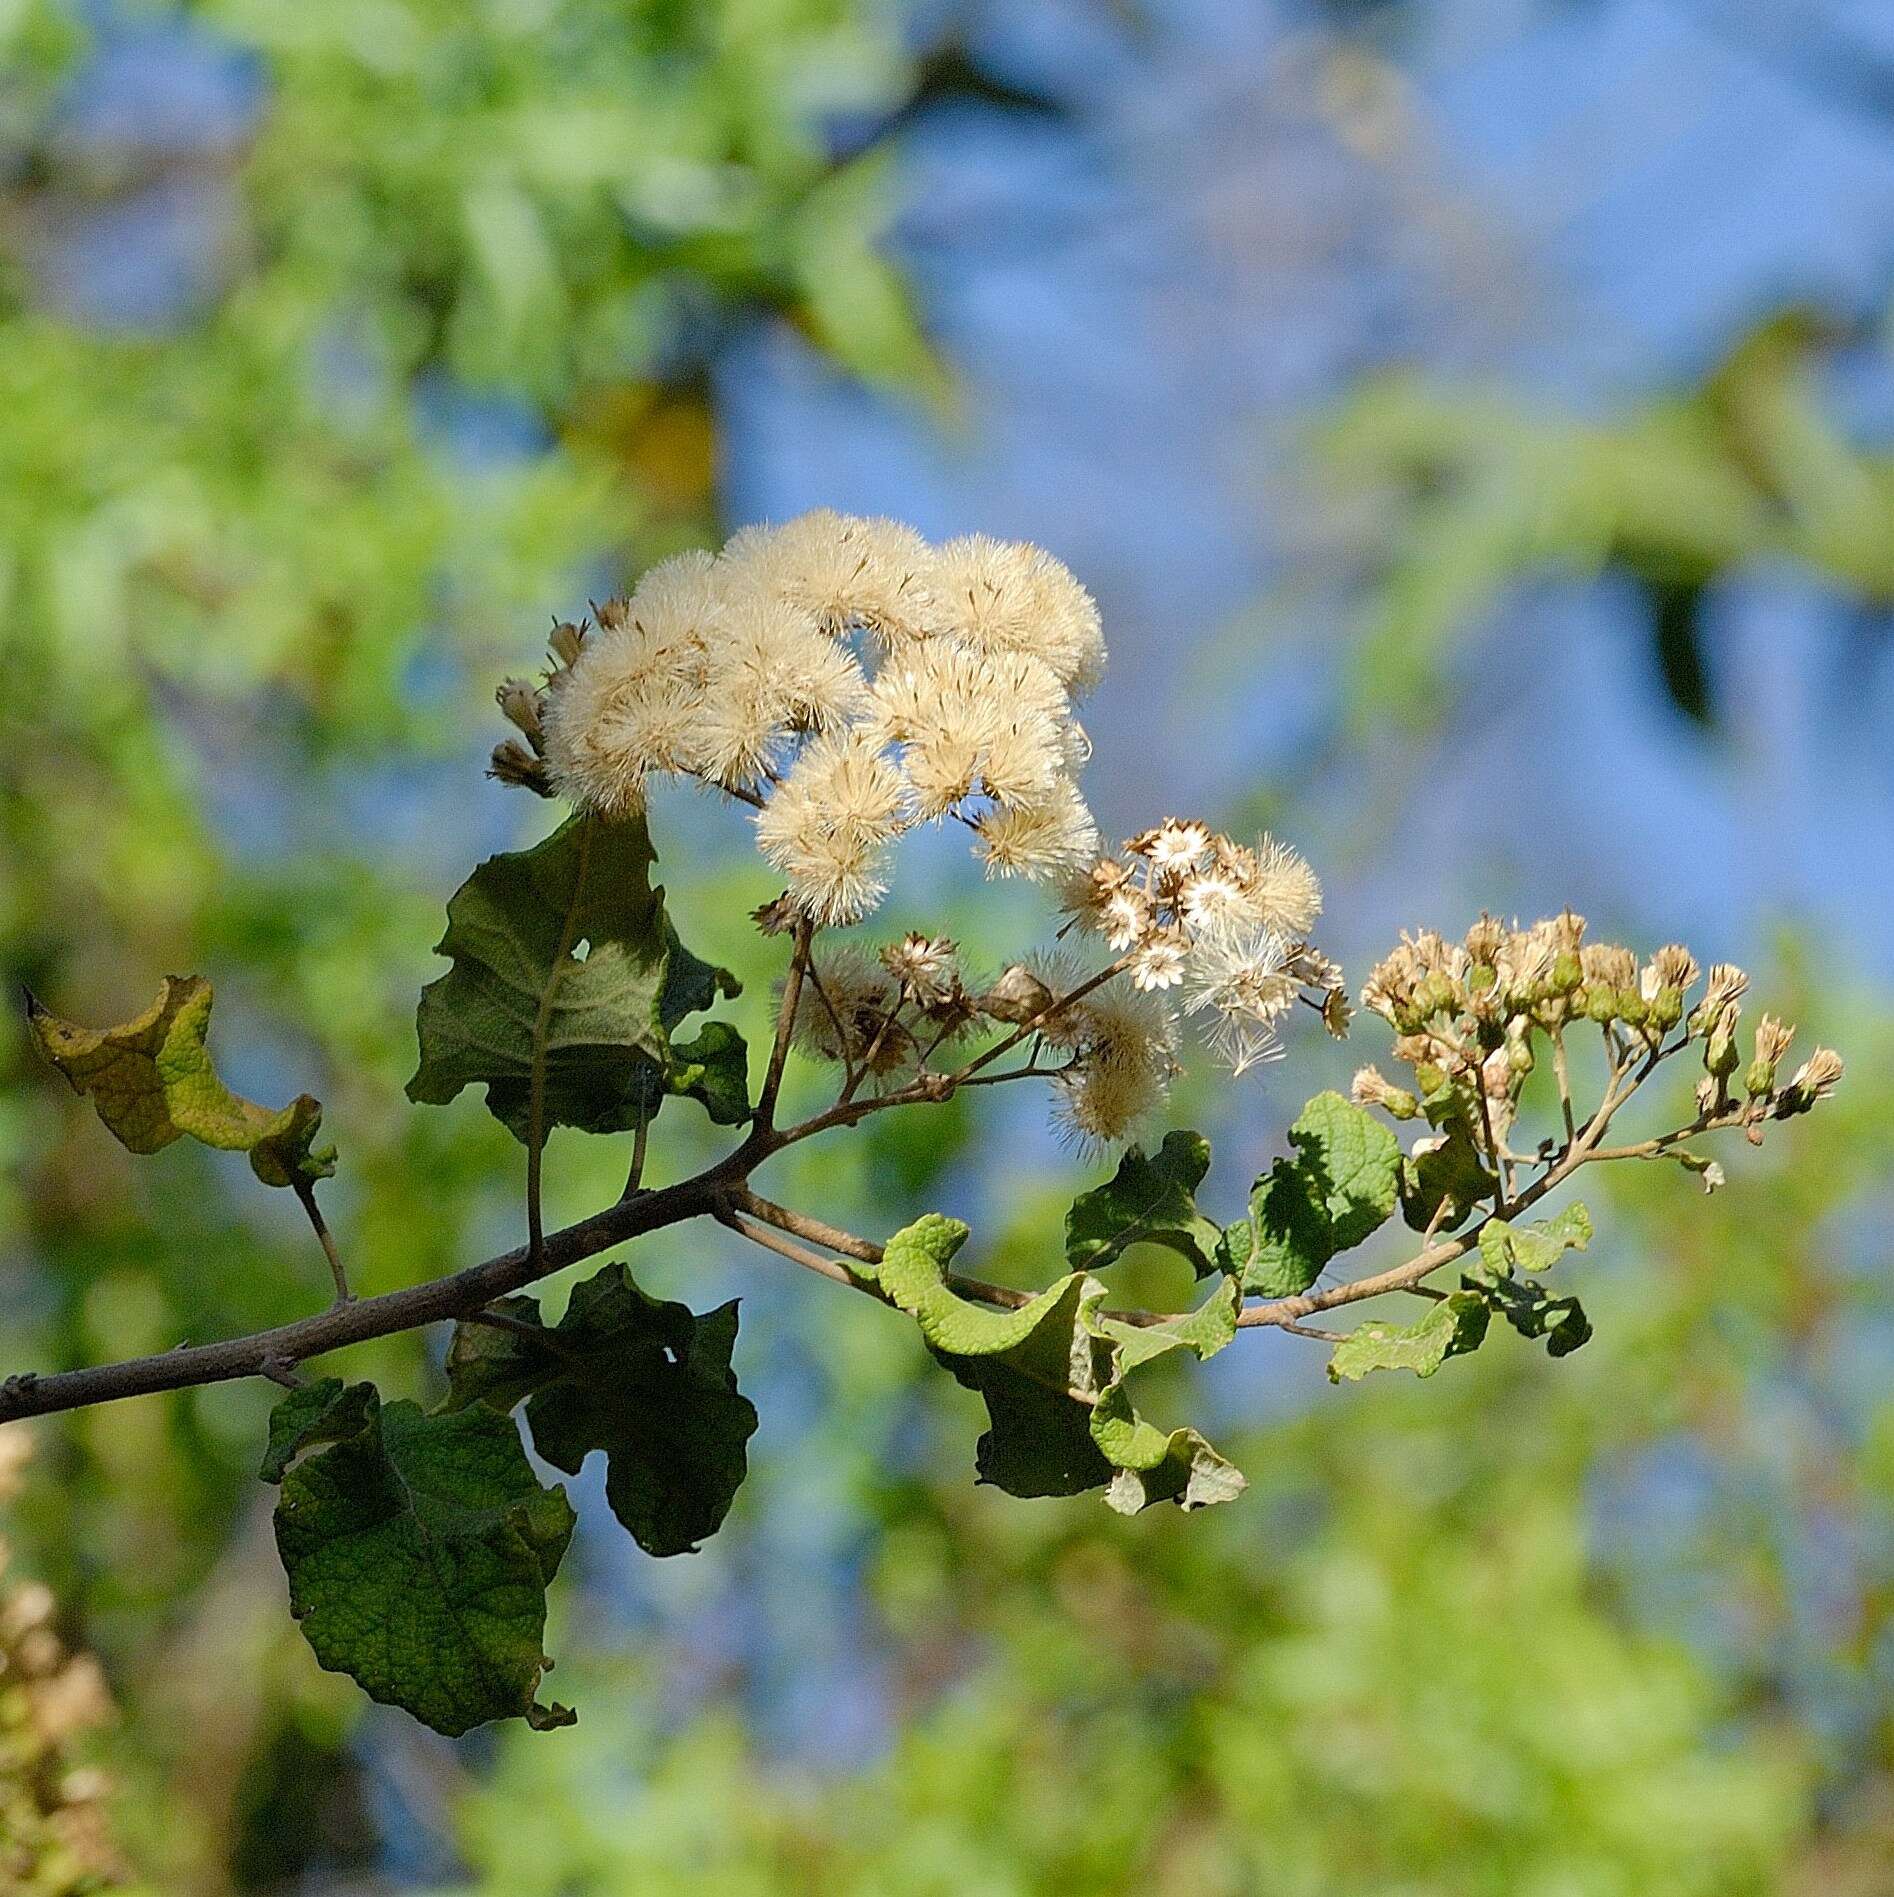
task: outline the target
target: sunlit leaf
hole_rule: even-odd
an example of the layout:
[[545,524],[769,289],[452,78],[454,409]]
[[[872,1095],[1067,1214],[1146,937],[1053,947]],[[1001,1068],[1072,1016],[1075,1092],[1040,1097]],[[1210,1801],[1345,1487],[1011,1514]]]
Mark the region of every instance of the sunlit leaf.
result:
[[1268,1297],[1292,1296],[1307,1289],[1333,1257],[1362,1243],[1389,1217],[1396,1203],[1401,1154],[1396,1136],[1372,1116],[1332,1091],[1312,1098],[1288,1131],[1296,1156],[1282,1159],[1254,1185],[1248,1217],[1226,1230],[1219,1262],[1240,1280],[1245,1291]]
[[186,1135],[216,1149],[245,1152],[257,1177],[270,1186],[288,1186],[329,1176],[335,1169],[335,1150],[312,1148],[322,1115],[320,1103],[305,1093],[280,1110],[266,1109],[232,1092],[218,1077],[205,1041],[214,997],[211,985],[201,977],[165,977],[154,1006],[130,1022],[104,1030],[87,1029],[59,1018],[32,1000],[28,1018],[38,1044],[78,1093],[90,1096],[102,1122],[132,1153],[153,1154]]
[[1475,1292],[1458,1290],[1432,1305],[1426,1315],[1413,1324],[1402,1326],[1375,1319],[1362,1324],[1335,1346],[1328,1368],[1331,1381],[1358,1380],[1374,1371],[1404,1369],[1424,1378],[1433,1375],[1449,1357],[1474,1351],[1484,1339],[1490,1316],[1485,1300]]
[[977,1447],[979,1477],[1017,1496],[1058,1496],[1104,1486],[1109,1505],[1128,1513],[1160,1500],[1191,1508],[1234,1499],[1245,1479],[1194,1430],[1159,1431],[1135,1413],[1122,1384],[1132,1365],[1181,1346],[1204,1356],[1223,1346],[1234,1332],[1236,1290],[1220,1288],[1201,1311],[1126,1348],[1127,1325],[1103,1316],[1105,1286],[1089,1273],[1072,1272],[1017,1309],[998,1309],[961,1296],[948,1281],[948,1266],[968,1235],[965,1224],[931,1213],[890,1238],[879,1266],[862,1270],[897,1306],[915,1316],[926,1342],[957,1379],[985,1397],[992,1425]]

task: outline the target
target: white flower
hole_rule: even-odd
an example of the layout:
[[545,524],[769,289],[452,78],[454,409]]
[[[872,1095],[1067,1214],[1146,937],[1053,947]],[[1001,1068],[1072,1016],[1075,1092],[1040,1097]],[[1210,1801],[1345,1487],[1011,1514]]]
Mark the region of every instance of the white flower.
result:
[[1297,983],[1284,969],[1285,944],[1275,932],[1261,927],[1239,932],[1213,932],[1196,942],[1187,966],[1185,986],[1187,1012],[1217,1015],[1210,1037],[1211,1045],[1236,1073],[1281,1053],[1275,1027],[1296,999]]
[[1144,944],[1130,970],[1134,986],[1143,991],[1166,989],[1178,985],[1183,979],[1190,942],[1177,931],[1164,931]]

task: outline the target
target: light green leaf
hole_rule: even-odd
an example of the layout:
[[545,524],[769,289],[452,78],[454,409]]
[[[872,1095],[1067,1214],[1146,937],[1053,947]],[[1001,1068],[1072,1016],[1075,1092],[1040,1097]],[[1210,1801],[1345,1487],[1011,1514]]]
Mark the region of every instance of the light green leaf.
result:
[[1166,1135],[1157,1154],[1147,1156],[1140,1147],[1128,1149],[1111,1181],[1077,1197],[1066,1218],[1065,1243],[1068,1262],[1076,1269],[1104,1269],[1130,1246],[1142,1242],[1166,1246],[1184,1256],[1200,1277],[1215,1272],[1219,1227],[1197,1210],[1194,1195],[1210,1164],[1210,1145],[1200,1134],[1179,1130]]
[[1488,1220],[1480,1229],[1479,1246],[1482,1263],[1493,1277],[1507,1277],[1516,1272],[1537,1274],[1555,1265],[1567,1250],[1586,1250],[1594,1233],[1589,1213],[1583,1203],[1574,1203],[1553,1218],[1520,1228],[1496,1217]]
[[165,977],[153,1007],[130,1022],[103,1030],[87,1029],[53,1015],[29,996],[29,1022],[38,1045],[78,1093],[90,1096],[102,1122],[132,1153],[153,1154],[186,1135],[216,1149],[245,1152],[258,1179],[275,1187],[327,1178],[335,1169],[334,1148],[312,1149],[323,1111],[313,1096],[301,1095],[281,1110],[269,1110],[235,1094],[218,1078],[206,1044],[214,990],[202,977]]
[[1336,1345],[1327,1370],[1331,1381],[1358,1380],[1375,1370],[1406,1369],[1423,1378],[1434,1374],[1448,1357],[1473,1351],[1484,1339],[1490,1314],[1485,1300],[1475,1291],[1456,1291],[1433,1305],[1425,1316],[1412,1325],[1400,1326],[1377,1320],[1362,1324]]
[[1234,1341],[1241,1304],[1241,1290],[1235,1278],[1223,1274],[1206,1300],[1194,1311],[1158,1325],[1132,1325],[1099,1313],[1095,1328],[1117,1345],[1119,1367],[1126,1372],[1177,1347],[1188,1348],[1202,1361]]
[[1243,1477],[1192,1430],[1160,1432],[1137,1416],[1124,1392],[1123,1380],[1133,1366],[1180,1346],[1208,1356],[1233,1336],[1239,1293],[1227,1280],[1199,1311],[1164,1327],[1136,1327],[1103,1316],[1104,1286],[1094,1275],[1074,1271],[1017,1309],[1001,1310],[959,1296],[947,1281],[948,1267],[968,1234],[965,1224],[931,1213],[888,1240],[880,1266],[865,1272],[897,1306],[915,1317],[926,1341],[957,1379],[986,1398],[991,1424],[976,1451],[979,1476],[1018,1496],[1070,1495],[1103,1485],[1111,1506],[1128,1511],[1162,1500],[1188,1508],[1231,1499],[1244,1487]]
[[1333,1257],[1362,1243],[1388,1218],[1396,1203],[1401,1155],[1395,1135],[1366,1112],[1332,1091],[1311,1100],[1288,1132],[1296,1156],[1279,1160],[1252,1190],[1249,1216],[1224,1232],[1219,1263],[1240,1280],[1243,1290],[1269,1297],[1293,1296],[1307,1289]]
[[278,1406],[263,1474],[283,1486],[275,1514],[276,1540],[289,1582],[290,1605],[321,1665],[352,1676],[372,1698],[400,1707],[450,1737],[497,1718],[522,1717],[537,1726],[571,1723],[569,1711],[535,1703],[544,1669],[545,1592],[570,1540],[574,1517],[562,1490],[539,1486],[511,1421],[485,1407],[429,1416],[407,1401],[382,1406],[372,1385],[342,1386],[334,1379],[292,1393]]
[[1193,1428],[1179,1428],[1165,1433],[1133,1411],[1121,1381],[1102,1393],[1091,1424],[1091,1434],[1114,1471],[1106,1491],[1107,1504],[1119,1513],[1132,1514],[1156,1502],[1170,1501],[1187,1510],[1234,1500],[1247,1487],[1246,1478]]
[[[444,1105],[468,1085],[485,1083],[489,1108],[523,1143],[528,1139],[535,1050],[544,1059],[544,1123],[597,1132],[626,1131],[654,1112],[678,1074],[669,1033],[687,1014],[706,1007],[735,983],[685,952],[665,918],[662,893],[648,884],[655,859],[642,816],[615,821],[580,814],[532,849],[487,858],[448,903],[448,930],[437,947],[454,965],[422,993],[417,1023],[422,1059],[407,1091],[415,1101]],[[678,1082],[720,1116],[747,1117],[729,1041],[719,1037],[695,1062],[704,1072]]]

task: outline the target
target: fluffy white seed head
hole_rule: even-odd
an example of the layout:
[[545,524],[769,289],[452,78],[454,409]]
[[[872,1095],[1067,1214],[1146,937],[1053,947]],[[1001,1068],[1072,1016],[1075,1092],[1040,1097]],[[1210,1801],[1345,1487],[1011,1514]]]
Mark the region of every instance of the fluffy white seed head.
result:
[[1104,646],[1097,607],[1089,594],[1062,563],[1036,546],[974,534],[946,542],[939,550],[934,571],[934,591],[945,629],[982,652],[1026,654],[1043,662],[1068,691],[1080,696],[1094,685],[1104,666]]
[[814,739],[757,818],[758,845],[764,856],[788,878],[791,901],[814,921],[829,925],[853,922],[873,908],[885,891],[886,846],[911,822],[909,789],[903,776],[868,735],[852,730]]
[[1069,874],[1095,855],[1099,844],[1096,825],[1079,791],[1069,780],[1060,779],[1039,800],[996,806],[979,820],[976,850],[985,863],[989,876],[1019,877],[1035,881],[1053,880]]
[[925,637],[938,628],[932,577],[936,555],[916,530],[891,520],[846,515],[820,508],[777,527],[750,527],[733,536],[721,557],[726,573],[807,611],[822,632],[838,640],[864,630],[886,647]]

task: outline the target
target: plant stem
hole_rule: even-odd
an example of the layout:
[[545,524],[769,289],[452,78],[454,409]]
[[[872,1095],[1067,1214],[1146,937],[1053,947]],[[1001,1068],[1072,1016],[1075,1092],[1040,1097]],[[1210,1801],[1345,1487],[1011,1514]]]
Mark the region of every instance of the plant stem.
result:
[[313,1182],[299,1177],[292,1182],[294,1190],[308,1217],[331,1271],[335,1289],[335,1301],[339,1306],[353,1302],[353,1295],[335,1240],[317,1204]]

